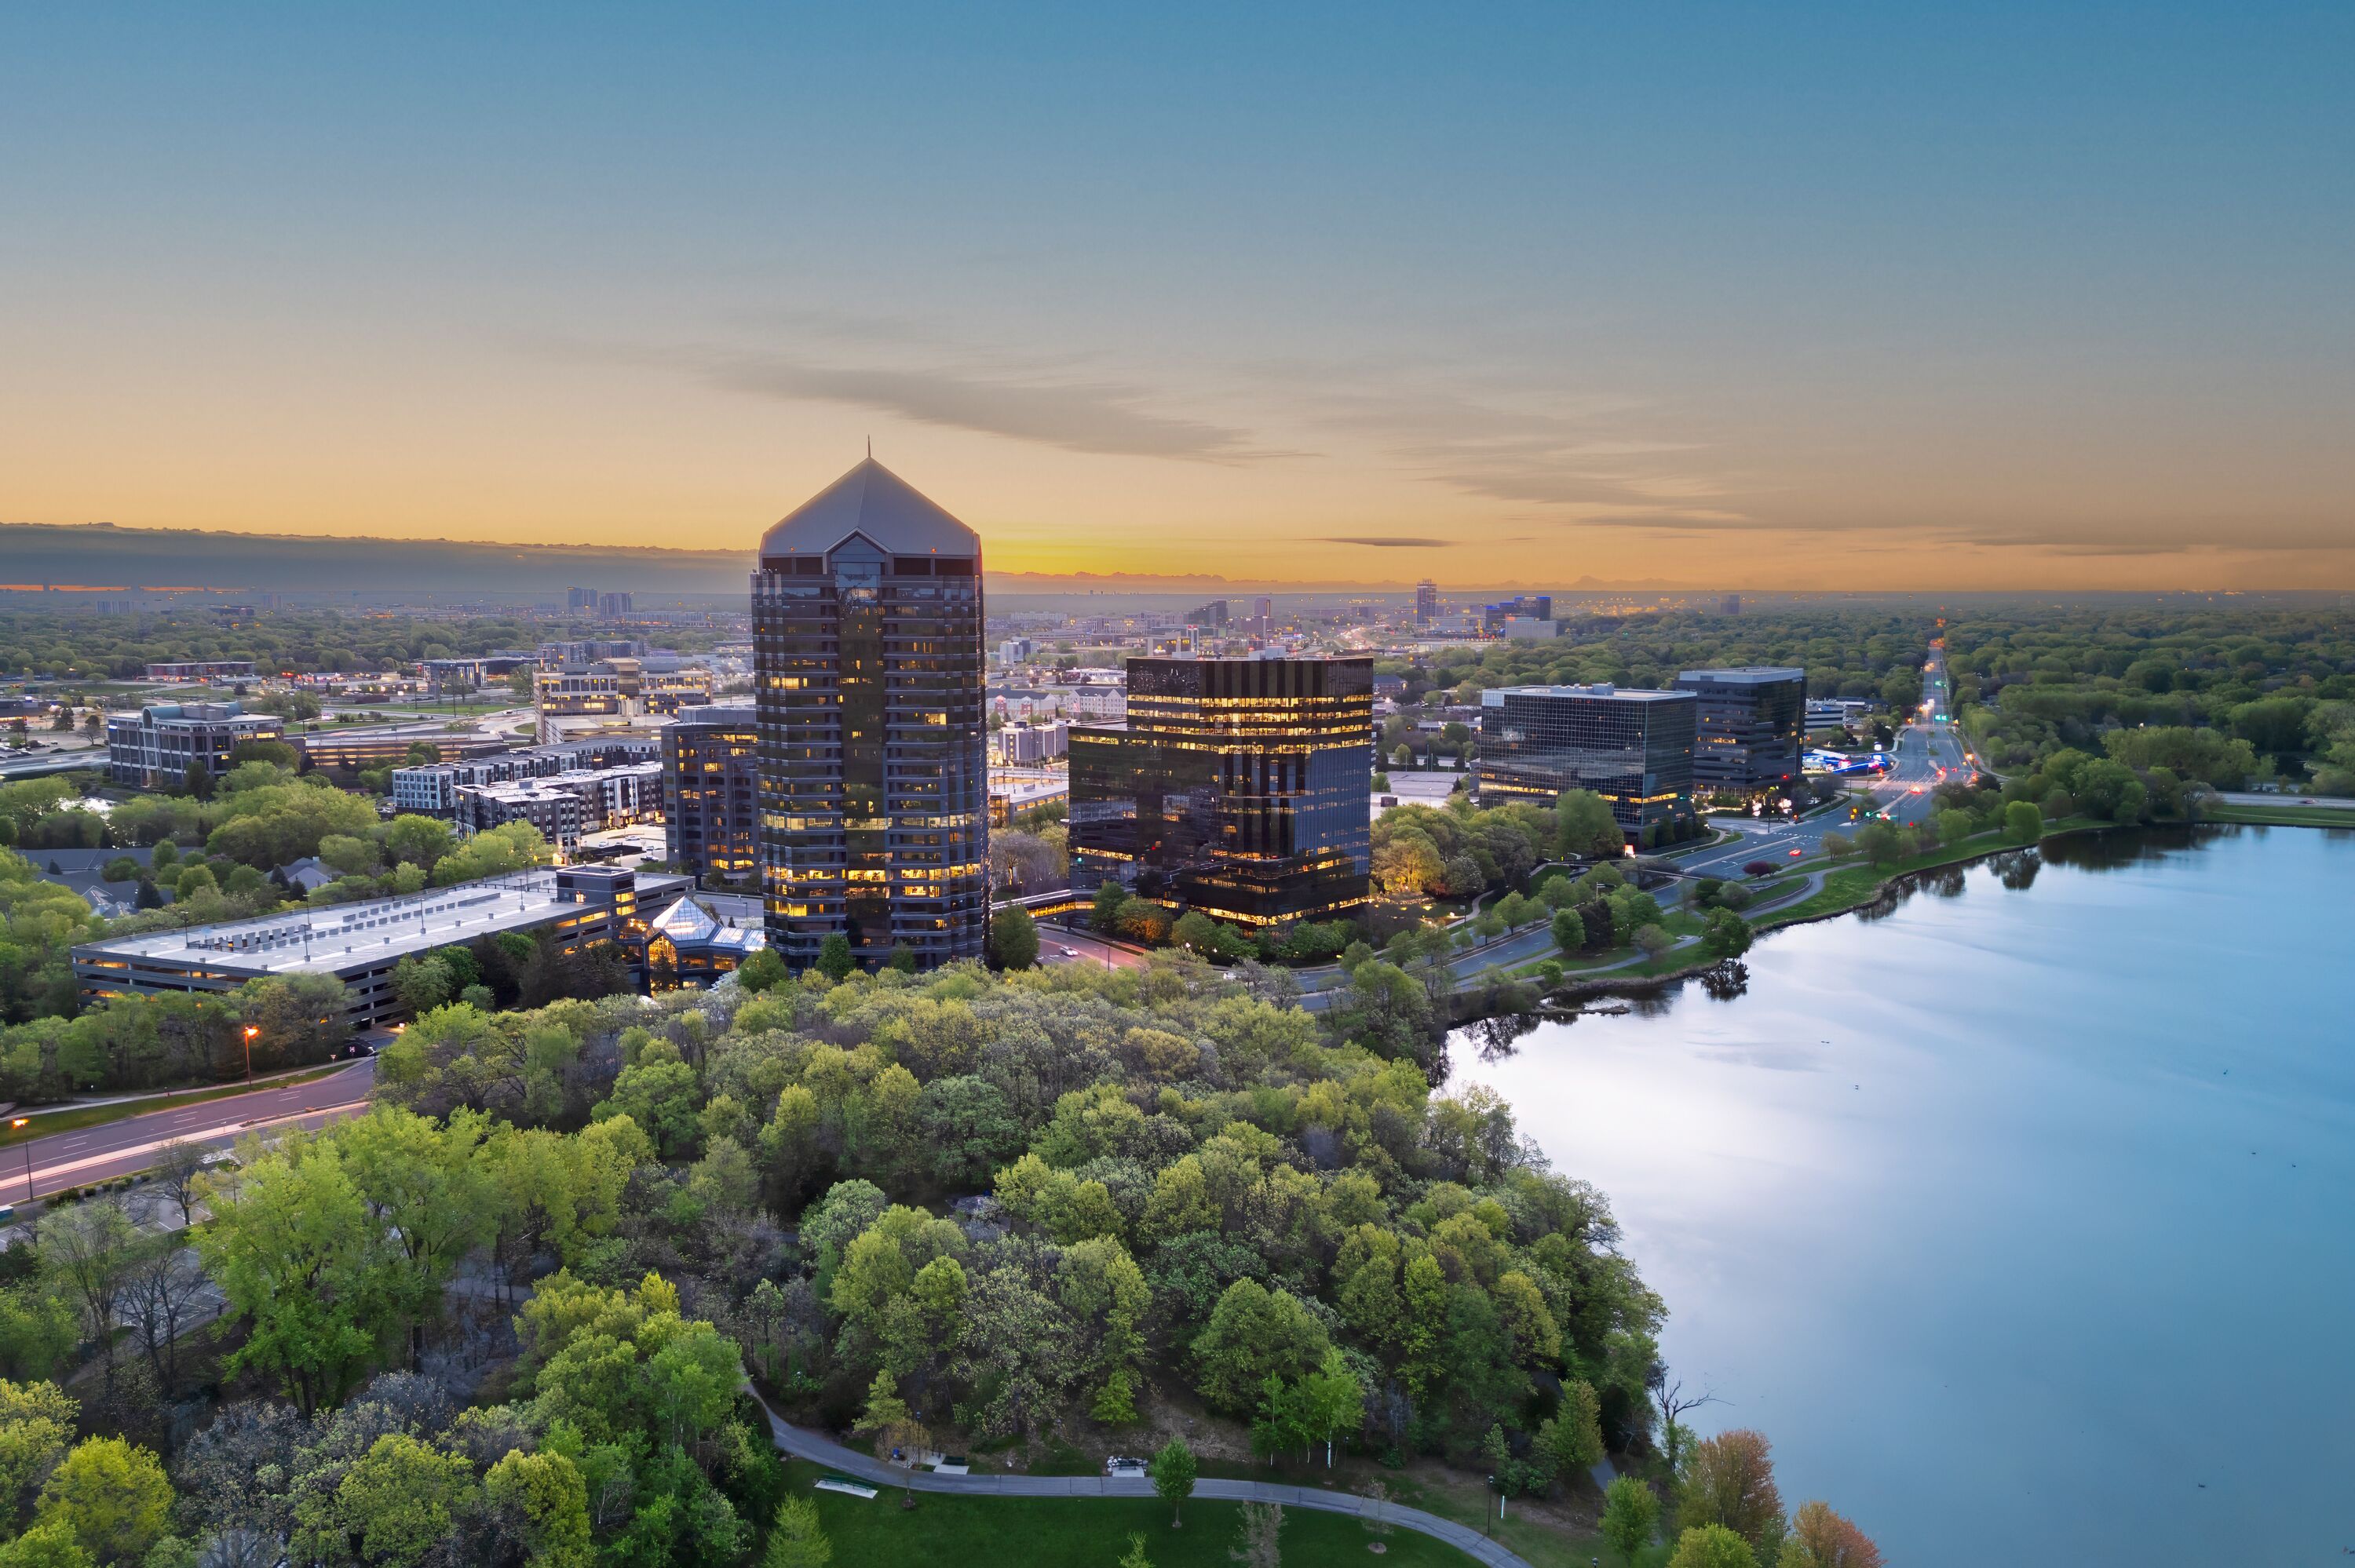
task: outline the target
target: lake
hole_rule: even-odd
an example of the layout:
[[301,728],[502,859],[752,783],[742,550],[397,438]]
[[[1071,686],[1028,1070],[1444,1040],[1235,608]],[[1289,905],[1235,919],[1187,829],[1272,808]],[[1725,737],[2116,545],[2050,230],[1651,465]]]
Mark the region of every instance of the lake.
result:
[[1851,1516],[1905,1567],[2341,1563],[2355,1541],[2355,1039],[2347,1004],[2355,965],[2355,833],[2243,828],[2087,841],[1937,877],[1886,913],[1785,930],[1753,948],[1745,993],[1721,1001],[1690,984],[1629,1014],[1541,1024],[1488,1060],[1468,1030],[1451,1044],[1455,1083],[1487,1082],[1505,1094],[1556,1167],[1606,1191],[1640,1269],[1670,1307],[1662,1351],[1675,1375],[1720,1397],[1691,1418],[1702,1431],[1755,1425],[1772,1438],[1785,1506],[1819,1496]]

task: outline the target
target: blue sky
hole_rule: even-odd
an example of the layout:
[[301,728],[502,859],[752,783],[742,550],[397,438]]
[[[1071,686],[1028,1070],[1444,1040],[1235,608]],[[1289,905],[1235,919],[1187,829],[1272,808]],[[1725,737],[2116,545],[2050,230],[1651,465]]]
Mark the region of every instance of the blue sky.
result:
[[2354,10],[2341,6],[1556,6],[1551,7],[410,9],[289,6],[13,15],[0,26],[0,518],[547,540],[582,536],[733,546],[849,463],[869,433],[887,461],[982,528],[1004,566],[1211,571],[1283,579],[1645,577],[1773,586],[2355,583],[2355,249]]

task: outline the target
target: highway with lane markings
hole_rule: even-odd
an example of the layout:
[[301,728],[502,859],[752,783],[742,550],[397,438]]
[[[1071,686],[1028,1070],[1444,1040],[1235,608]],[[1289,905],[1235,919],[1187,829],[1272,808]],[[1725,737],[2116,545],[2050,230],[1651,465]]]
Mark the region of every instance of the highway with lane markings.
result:
[[168,1141],[184,1140],[213,1148],[226,1147],[249,1131],[316,1127],[365,1111],[375,1075],[376,1060],[368,1056],[324,1077],[292,1086],[268,1087],[174,1108],[144,1113],[87,1128],[39,1137],[0,1150],[0,1202],[22,1203],[37,1196],[139,1171],[152,1163],[157,1148]]

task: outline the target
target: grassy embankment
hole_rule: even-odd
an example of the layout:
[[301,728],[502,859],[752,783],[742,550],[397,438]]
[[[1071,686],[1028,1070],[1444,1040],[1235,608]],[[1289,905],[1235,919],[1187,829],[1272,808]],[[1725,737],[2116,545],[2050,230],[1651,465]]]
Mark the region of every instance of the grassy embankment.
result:
[[[1184,1504],[1184,1529],[1171,1529],[1171,1510],[1158,1499],[987,1498],[918,1493],[913,1510],[902,1509],[898,1493],[888,1491],[871,1500],[829,1492],[812,1492],[833,1550],[833,1568],[959,1568],[1018,1560],[1027,1568],[1108,1568],[1126,1552],[1131,1533],[1143,1534],[1154,1568],[1225,1568],[1237,1535],[1240,1504],[1195,1499]],[[1357,1518],[1288,1509],[1280,1542],[1285,1568],[1316,1568],[1367,1563],[1374,1535]],[[1433,1539],[1393,1527],[1382,1562],[1437,1568],[1460,1568],[1473,1560]],[[797,1461],[787,1466],[794,1491],[804,1492],[823,1472],[817,1466]],[[1572,1559],[1556,1552],[1548,1562],[1567,1565]]]
[[353,1064],[344,1061],[248,1085],[241,1082],[233,1085],[108,1104],[23,1110],[27,1125],[20,1129],[0,1123],[0,1147],[13,1146],[23,1141],[90,1128],[135,1117],[238,1096],[256,1090],[297,1086],[337,1073]]
[[2333,806],[2267,805],[2221,803],[2204,808],[2203,821],[2226,824],[2355,828],[2355,800]]
[[[1922,854],[1878,867],[1858,863],[1840,864],[1828,872],[1822,887],[1809,897],[1764,916],[1754,924],[1762,931],[1784,925],[1820,918],[1871,904],[1891,880],[1915,873],[1964,863],[1997,853],[2029,847],[1998,831],[1976,834]],[[2074,817],[2046,824],[2043,838],[2115,827],[2118,824],[2094,818]]]

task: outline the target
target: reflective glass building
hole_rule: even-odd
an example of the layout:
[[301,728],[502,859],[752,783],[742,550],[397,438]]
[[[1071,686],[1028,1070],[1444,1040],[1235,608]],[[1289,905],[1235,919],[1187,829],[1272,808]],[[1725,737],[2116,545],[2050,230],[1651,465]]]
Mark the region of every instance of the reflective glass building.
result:
[[1688,832],[1695,818],[1692,799],[1697,699],[1693,693],[1620,689],[1607,683],[1497,688],[1482,692],[1477,791],[1484,805],[1521,798],[1550,804],[1564,791],[1582,788],[1604,797],[1628,842],[1642,847]]
[[713,705],[687,708],[662,732],[666,853],[672,865],[711,885],[750,881],[760,864],[759,810],[759,736],[756,709],[748,706]]
[[1157,902],[1249,926],[1332,916],[1364,905],[1370,897],[1371,660],[1139,658],[1127,661],[1127,728],[1073,728],[1070,737],[1070,842],[1075,886],[1088,890],[1113,877]]
[[1678,677],[1677,689],[1694,693],[1698,700],[1693,773],[1695,787],[1700,790],[1746,793],[1780,789],[1798,782],[1806,703],[1806,673],[1801,668],[1753,666],[1685,671]]
[[827,935],[843,933],[860,963],[874,968],[904,944],[923,968],[982,953],[987,913],[986,779],[984,704],[982,556],[976,535],[870,458],[768,532],[752,584],[760,770],[761,853],[769,943],[796,971],[814,963]]

